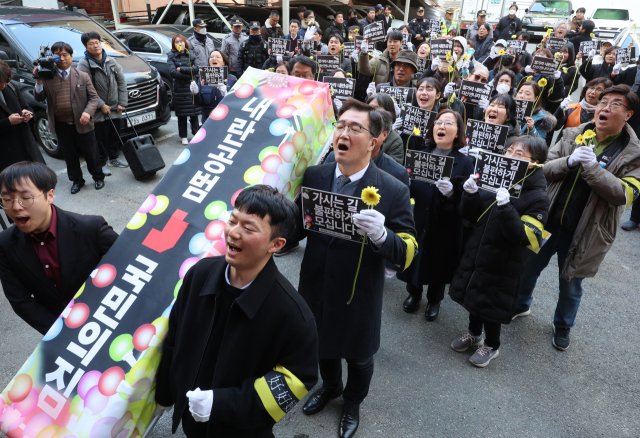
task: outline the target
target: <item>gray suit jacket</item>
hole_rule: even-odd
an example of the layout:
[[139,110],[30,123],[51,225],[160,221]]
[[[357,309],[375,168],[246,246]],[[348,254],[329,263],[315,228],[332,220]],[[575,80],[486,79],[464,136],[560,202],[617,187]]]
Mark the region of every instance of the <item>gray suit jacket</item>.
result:
[[[88,74],[77,70],[72,66],[69,75],[70,80],[72,109],[76,128],[78,133],[82,134],[90,132],[94,130],[94,121],[93,116],[98,106],[99,98],[90,78]],[[55,134],[55,113],[54,109],[56,104],[53,80],[43,81],[43,91],[33,93],[36,100],[41,102],[47,100],[47,112],[50,132]],[[79,122],[83,112],[88,113],[91,117],[90,121],[85,126]]]

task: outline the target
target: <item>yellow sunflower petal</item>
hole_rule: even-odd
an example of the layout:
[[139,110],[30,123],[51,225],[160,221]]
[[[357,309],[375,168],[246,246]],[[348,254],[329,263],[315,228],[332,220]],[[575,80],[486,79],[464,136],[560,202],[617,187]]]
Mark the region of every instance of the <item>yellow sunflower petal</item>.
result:
[[502,49],[498,52],[499,54],[500,55],[504,55],[505,51]]
[[513,36],[512,34],[512,39],[516,39],[517,37],[518,36],[514,34]]
[[547,80],[545,78],[541,78],[538,82],[538,83],[541,87],[545,87],[547,84]]
[[378,189],[374,187],[370,186],[363,189],[361,196],[362,201],[369,207],[376,206],[380,201],[381,196],[378,193]]
[[592,130],[588,130],[584,132],[583,137],[586,139],[590,139],[595,137],[596,135],[594,131]]
[[526,81],[531,81],[533,78],[533,76],[528,76],[526,79]]
[[452,70],[454,70],[452,66],[450,66],[448,68],[448,72],[450,73],[454,71]]
[[413,134],[417,136],[419,136],[421,133],[420,129],[418,127],[414,127],[413,130]]
[[589,35],[593,38],[595,38],[595,35],[592,33]]
[[582,135],[578,135],[575,140],[576,144],[580,145],[584,145],[585,144],[585,140],[583,136]]

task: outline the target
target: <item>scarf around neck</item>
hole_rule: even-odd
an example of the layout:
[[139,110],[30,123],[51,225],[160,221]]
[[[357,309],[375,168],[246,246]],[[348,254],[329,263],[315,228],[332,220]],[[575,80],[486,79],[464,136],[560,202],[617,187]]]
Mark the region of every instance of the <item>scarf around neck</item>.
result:
[[586,111],[589,113],[594,113],[596,109],[597,105],[592,105],[587,102],[586,99],[582,99],[581,103],[580,101],[580,106]]

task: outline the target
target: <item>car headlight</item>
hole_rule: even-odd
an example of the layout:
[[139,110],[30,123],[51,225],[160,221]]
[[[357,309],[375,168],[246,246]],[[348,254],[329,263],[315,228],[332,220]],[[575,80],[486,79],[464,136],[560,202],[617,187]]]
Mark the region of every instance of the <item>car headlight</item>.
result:
[[522,21],[522,24],[529,24],[531,23],[531,19],[529,17],[525,17]]

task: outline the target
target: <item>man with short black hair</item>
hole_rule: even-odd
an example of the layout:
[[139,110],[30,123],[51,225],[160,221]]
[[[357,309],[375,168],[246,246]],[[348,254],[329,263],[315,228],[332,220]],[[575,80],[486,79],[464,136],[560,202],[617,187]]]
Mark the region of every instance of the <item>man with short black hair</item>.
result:
[[[587,41],[592,41],[591,35],[595,27],[595,23],[591,20],[585,20],[579,28],[574,37],[569,37],[569,33],[567,36],[569,39],[569,43],[573,44],[576,54],[580,49],[580,43]],[[582,54],[585,55],[589,55],[591,58],[591,54]],[[595,56],[595,51],[593,53]]]
[[[95,189],[100,191],[104,186],[104,174],[101,169],[96,138],[94,132],[94,126],[93,115],[98,107],[99,99],[88,73],[76,70],[72,65],[73,57],[73,49],[69,44],[62,42],[55,42],[51,48],[52,53],[58,55],[59,60],[56,64],[56,70],[53,78],[43,83],[42,79],[37,79],[33,94],[37,102],[47,101],[48,127],[51,133],[57,136],[58,144],[62,151],[67,167],[67,175],[72,182],[71,195],[79,192],[85,182],[79,160],[79,151],[84,156],[87,167],[95,182]],[[40,66],[34,68],[33,75],[37,76]]]
[[[574,17],[569,21],[569,31],[567,35],[570,37],[575,36],[577,30],[579,29],[581,22],[583,22],[585,18],[586,8],[581,7],[576,10]],[[569,36],[569,33],[573,34]]]
[[393,17],[391,15],[391,6],[387,5],[384,9],[383,13],[378,16],[379,21],[383,21],[385,35],[386,35],[388,31],[392,26],[393,21]]
[[158,372],[155,399],[159,406],[157,414],[174,406],[172,430],[175,434],[180,421],[187,438],[218,437],[273,437],[272,429],[318,381],[318,339],[314,316],[305,302],[289,282],[279,271],[271,256],[285,245],[301,218],[294,203],[275,189],[264,185],[254,185],[241,191],[235,201],[233,210],[224,230],[225,255],[201,259],[187,272],[169,317],[169,327],[163,346],[163,355]]
[[495,27],[494,40],[504,39],[508,41],[518,32],[522,31],[522,23],[520,18],[516,17],[516,12],[518,11],[518,7],[515,2],[509,7],[508,14],[500,19],[498,23]]
[[304,20],[304,12],[308,9],[304,6],[299,6],[297,9],[298,20],[301,22]]
[[362,37],[362,33],[360,29],[357,12],[354,8],[348,10],[348,19],[346,23],[346,27],[349,28],[353,26],[358,26],[359,32],[359,33]]
[[277,10],[272,10],[268,19],[265,24],[261,29],[261,35],[263,40],[268,42],[268,38],[283,38],[284,36],[283,31],[279,23],[280,15]]
[[322,40],[325,44],[329,44],[329,38],[335,34],[340,35],[343,41],[348,41],[348,28],[344,25],[344,21],[343,12],[337,11],[335,15],[335,18],[331,25],[325,30]]
[[300,37],[304,39],[306,35],[307,30],[312,27],[320,28],[319,24],[315,20],[315,15],[313,10],[307,9],[303,14],[303,19],[301,22],[301,28],[299,31]]
[[[396,59],[401,50],[403,38],[402,33],[398,31],[391,31],[387,37],[387,47],[382,54],[382,56],[370,59],[368,52],[373,48],[368,42],[363,42],[360,52],[359,57],[358,71],[363,74],[375,78],[375,85],[382,84],[388,82],[393,75],[393,71],[390,64]],[[372,82],[368,87],[367,94],[371,94],[376,90]]]
[[[337,163],[329,163],[311,167],[306,170],[302,186],[330,192],[359,197],[366,187],[378,189],[379,201],[372,209],[363,210],[353,216],[355,226],[365,233],[366,245],[306,230],[301,220],[297,220],[298,238],[307,237],[307,244],[300,273],[299,291],[314,313],[318,325],[320,370],[323,385],[311,395],[303,409],[304,414],[311,415],[322,411],[331,399],[343,396],[344,405],[339,427],[339,436],[345,438],[354,437],[359,424],[359,405],[367,396],[373,373],[373,355],[379,350],[383,290],[385,277],[385,264],[387,260],[403,270],[409,266],[417,249],[408,187],[390,175],[378,169],[371,159],[371,153],[376,147],[383,127],[381,115],[370,106],[350,98],[342,105],[333,136],[333,149]],[[347,360],[349,370],[347,384],[343,386],[342,373],[342,358]]]
[[367,15],[359,22],[360,30],[360,35],[364,37],[364,29],[375,21],[375,9],[372,7],[368,7],[366,10]]
[[60,315],[119,236],[101,216],[80,215],[63,210],[53,204],[57,178],[55,172],[42,163],[20,162],[10,166],[0,173],[0,204],[9,218],[15,222],[15,226],[0,233],[0,279],[5,294],[15,313],[41,334],[45,334]]
[[544,167],[544,175],[549,184],[547,192],[551,201],[551,206],[546,229],[552,234],[538,254],[533,257],[523,275],[515,318],[531,314],[532,296],[538,277],[548,264],[553,255],[557,253],[560,274],[559,283],[559,297],[555,312],[553,346],[559,350],[567,350],[570,344],[570,331],[574,326],[583,293],[582,279],[595,276],[604,258],[614,242],[621,215],[640,194],[640,144],[633,130],[627,122],[638,107],[639,98],[627,85],[618,85],[606,89],[601,95],[594,114],[594,121],[585,123],[577,127],[564,129],[562,138],[550,151]]
[[81,40],[86,49],[84,59],[80,60],[77,69],[90,75],[99,98],[98,109],[94,115],[95,133],[99,148],[100,163],[105,176],[112,175],[106,164],[113,167],[125,168],[129,166],[125,160],[119,158],[119,150],[120,140],[119,136],[122,114],[128,103],[127,83],[121,67],[114,59],[107,55],[106,51],[102,48],[101,37],[96,31],[82,33]]
[[302,55],[294,57],[289,62],[291,70],[291,76],[312,80],[314,80],[316,74],[317,68],[316,63],[307,57]]

